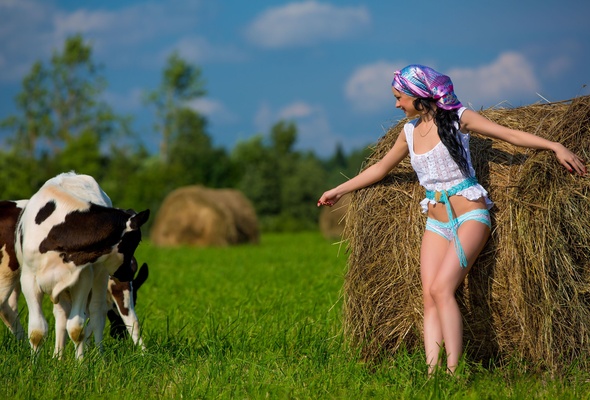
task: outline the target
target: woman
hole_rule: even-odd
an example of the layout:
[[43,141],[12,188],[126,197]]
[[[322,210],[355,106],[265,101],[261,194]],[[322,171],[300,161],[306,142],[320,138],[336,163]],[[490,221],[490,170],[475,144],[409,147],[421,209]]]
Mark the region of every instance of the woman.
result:
[[346,182],[322,194],[317,205],[332,206],[345,194],[372,184],[382,179],[409,154],[420,183],[426,190],[426,197],[420,204],[427,217],[420,253],[420,262],[424,309],[424,343],[429,375],[441,364],[440,351],[444,346],[448,372],[454,373],[461,356],[463,331],[462,317],[454,295],[490,236],[490,219],[489,210],[493,205],[486,190],[477,182],[471,160],[468,132],[476,132],[484,136],[505,141],[518,146],[553,151],[558,161],[569,171],[584,175],[586,168],[583,161],[560,143],[547,140],[529,133],[508,128],[493,122],[473,111],[465,109],[456,97],[450,78],[428,67],[420,65],[410,65],[394,73],[392,88],[397,108],[401,109],[411,121],[405,124],[394,145],[382,159]]

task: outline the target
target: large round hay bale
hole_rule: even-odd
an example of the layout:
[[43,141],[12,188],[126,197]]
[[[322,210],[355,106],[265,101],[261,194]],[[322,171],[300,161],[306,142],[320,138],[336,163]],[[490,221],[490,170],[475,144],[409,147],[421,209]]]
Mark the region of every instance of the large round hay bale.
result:
[[224,246],[245,243],[257,243],[259,239],[258,224],[254,208],[240,191],[229,189],[211,189],[200,186],[186,186],[173,191],[164,200],[158,212],[150,234],[151,241],[158,246],[176,246],[180,245],[201,246]]
[[237,236],[236,235],[235,244],[248,243],[258,243],[260,234],[256,212],[252,204],[241,191],[230,189],[218,189],[216,190],[210,190],[211,199],[224,207],[231,213]]
[[[552,152],[528,150],[473,134],[471,147],[478,179],[489,191],[495,206],[492,210],[493,228],[491,238],[457,294],[464,316],[466,352],[470,357],[480,360],[517,358],[537,367],[560,369],[590,352],[590,176],[582,177],[568,173],[556,160]],[[366,360],[393,353],[402,346],[410,350],[422,349],[423,308],[419,269],[419,248],[425,220],[418,203],[425,196],[407,159],[382,181],[352,194],[346,217],[344,236],[348,241],[349,261],[344,287],[345,331],[355,344],[361,346]],[[480,112],[490,119],[512,128],[523,130],[562,143],[586,160],[590,160],[590,96],[564,102],[533,105],[511,109],[489,109]],[[367,162],[367,166],[381,159],[393,144],[405,121],[401,121],[381,138]]]
[[344,221],[348,205],[350,195],[346,194],[341,199],[334,207],[321,207],[319,218],[319,225],[320,231],[325,238],[332,240],[341,238],[344,230],[345,221]]

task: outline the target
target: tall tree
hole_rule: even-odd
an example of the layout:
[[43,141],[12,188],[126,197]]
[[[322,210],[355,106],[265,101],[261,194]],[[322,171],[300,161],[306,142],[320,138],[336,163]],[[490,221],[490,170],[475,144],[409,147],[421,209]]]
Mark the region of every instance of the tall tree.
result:
[[45,148],[55,154],[71,139],[90,132],[98,136],[99,143],[107,135],[118,129],[125,130],[127,126],[124,119],[115,115],[107,104],[99,99],[106,86],[106,81],[99,73],[100,68],[92,61],[92,48],[90,44],[85,43],[81,35],[76,35],[66,39],[62,52],[54,51],[47,68],[39,61],[34,64],[30,72],[23,80],[23,89],[15,99],[20,115],[10,117],[2,122],[2,127],[11,129],[15,132],[13,145],[33,157],[39,149],[39,140],[43,139]]
[[17,113],[0,122],[0,128],[10,131],[12,139],[9,144],[15,157],[21,158],[23,163],[30,166],[31,175],[27,183],[32,184],[66,168],[92,174],[102,170],[95,166],[102,161],[97,157],[105,140],[115,133],[125,134],[129,132],[128,119],[115,115],[112,110],[100,97],[106,86],[106,81],[100,74],[100,68],[92,59],[92,46],[86,43],[81,35],[75,35],[66,39],[63,49],[54,51],[49,63],[35,62],[22,83],[22,90],[15,98]]
[[23,91],[15,97],[15,102],[17,107],[20,111],[20,115],[12,115],[0,122],[0,128],[12,131],[10,143],[17,154],[32,159],[35,157],[38,141],[41,138],[46,138],[50,137],[53,130],[53,122],[51,118],[50,92],[47,83],[48,73],[41,62],[37,61],[33,65],[29,74],[25,76],[22,83]]
[[160,149],[160,157],[166,165],[169,161],[171,156],[170,151],[170,147],[173,136],[178,129],[179,120],[182,116],[182,112],[186,109],[189,102],[198,99],[206,94],[200,68],[189,63],[180,57],[175,51],[168,59],[162,77],[162,81],[158,89],[147,94],[147,103],[155,105],[157,119],[155,129],[161,134]]

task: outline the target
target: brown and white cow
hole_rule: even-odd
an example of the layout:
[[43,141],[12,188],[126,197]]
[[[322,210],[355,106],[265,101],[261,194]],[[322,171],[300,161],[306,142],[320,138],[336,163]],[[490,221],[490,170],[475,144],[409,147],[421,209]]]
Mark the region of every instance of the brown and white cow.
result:
[[18,291],[20,275],[20,267],[16,257],[14,245],[15,241],[15,228],[22,209],[28,200],[20,200],[18,201],[0,201],[0,317],[13,334],[19,339],[24,339],[24,331],[19,318],[17,309],[18,297]]
[[[21,288],[27,304],[29,314],[28,337],[33,350],[37,352],[48,331],[47,322],[42,310],[42,300],[46,293],[53,303],[56,328],[55,356],[61,357],[66,343],[66,331],[75,345],[77,358],[83,358],[85,338],[94,335],[96,346],[101,347],[106,318],[106,297],[109,275],[115,280],[126,282],[133,280],[132,260],[133,254],[141,239],[141,227],[149,217],[149,209],[138,213],[112,207],[111,201],[93,178],[87,175],[79,175],[72,172],[59,175],[47,181],[31,198],[22,212],[16,231],[16,255],[21,267]],[[85,330],[85,322],[88,316],[88,326]]]

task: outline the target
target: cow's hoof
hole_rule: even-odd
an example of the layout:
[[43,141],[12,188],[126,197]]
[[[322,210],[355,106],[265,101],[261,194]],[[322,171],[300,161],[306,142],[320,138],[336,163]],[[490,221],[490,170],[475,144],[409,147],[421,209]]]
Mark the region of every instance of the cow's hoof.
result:
[[77,343],[82,342],[84,338],[84,328],[82,327],[75,327],[69,331],[70,337],[75,343]]
[[30,333],[29,340],[31,345],[36,352],[38,348],[41,344],[44,338],[44,334],[40,331],[34,330]]

